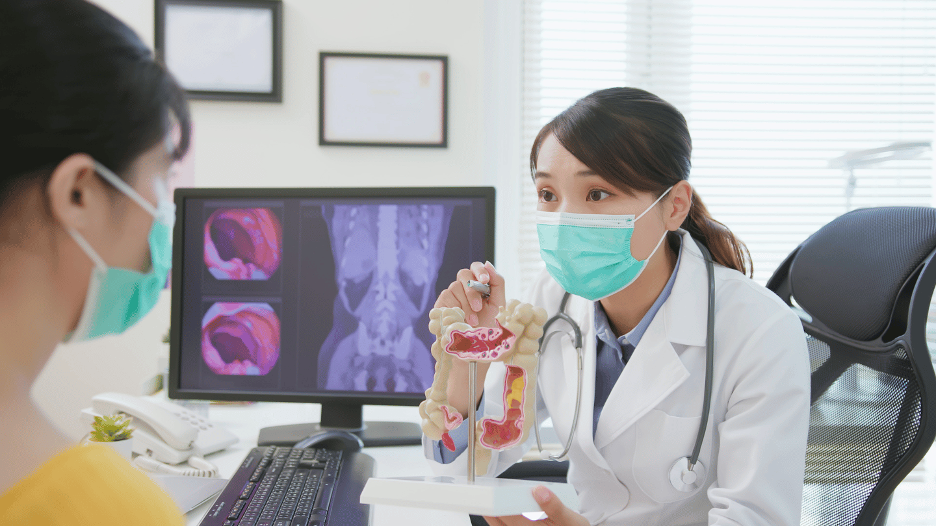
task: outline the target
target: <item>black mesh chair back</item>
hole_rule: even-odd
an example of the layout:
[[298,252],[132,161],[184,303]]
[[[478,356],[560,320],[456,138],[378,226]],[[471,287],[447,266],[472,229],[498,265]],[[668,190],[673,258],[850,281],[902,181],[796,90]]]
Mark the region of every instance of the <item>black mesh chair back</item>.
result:
[[830,222],[797,247],[779,267],[766,285],[799,313],[807,336],[811,365],[811,408],[801,525],[838,526],[884,524],[892,491],[924,456],[936,437],[936,379],[925,336],[925,326],[936,278],[936,266],[933,262],[936,245],[936,208],[886,207],[851,211]]

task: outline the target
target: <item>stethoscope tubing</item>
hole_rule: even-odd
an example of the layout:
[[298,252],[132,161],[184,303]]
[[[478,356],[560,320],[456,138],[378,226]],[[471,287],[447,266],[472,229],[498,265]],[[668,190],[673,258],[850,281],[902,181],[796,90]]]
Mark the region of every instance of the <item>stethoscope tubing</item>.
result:
[[[552,336],[563,333],[559,331],[547,332],[550,326],[557,321],[566,321],[573,330],[573,344],[577,352],[577,392],[570,436],[562,452],[558,455],[553,455],[547,452],[543,452],[538,422],[534,422],[534,430],[538,449],[543,459],[548,460],[559,461],[567,455],[571,448],[572,442],[579,417],[584,365],[583,341],[581,329],[578,324],[568,315],[564,311],[570,295],[567,291],[561,301],[558,313],[547,321],[543,328],[543,335],[540,340],[535,369],[532,377],[538,378],[539,358]],[[534,391],[534,412],[537,404],[538,387]]]
[[[547,326],[559,319],[569,322],[576,334],[577,368],[577,385],[579,386],[576,396],[575,407],[570,435],[562,452],[558,455],[554,455],[543,450],[538,422],[534,422],[534,430],[538,449],[543,459],[547,460],[560,461],[569,453],[577,425],[579,416],[582,391],[581,387],[583,379],[583,364],[584,358],[581,343],[581,332],[577,325],[566,315],[560,312],[557,316],[550,320]],[[557,334],[565,334],[558,330],[547,334],[544,333],[540,349],[542,350],[551,338]],[[534,378],[538,378],[539,359],[534,369]],[[534,391],[534,408],[536,407],[538,386]]]
[[708,249],[702,243],[696,242],[702,253],[706,267],[708,279],[707,333],[706,338],[706,369],[704,389],[703,410],[697,435],[692,454],[689,458],[688,467],[689,472],[693,470],[700,454],[710,412],[713,386],[714,338],[714,313],[715,291],[714,268],[712,257]]
[[[692,471],[698,461],[710,414],[713,385],[715,288],[714,269],[711,253],[703,244],[696,241],[703,255],[707,271],[708,281],[707,328],[706,343],[706,366],[702,416],[691,456],[687,458],[688,462],[688,471]],[[577,393],[570,435],[561,453],[556,455],[543,451],[538,422],[533,422],[537,445],[543,459],[560,461],[569,453],[577,427],[580,410],[583,378],[583,360],[582,333],[578,324],[564,312],[571,293],[565,292],[557,313],[546,322],[537,354],[540,358],[551,337],[563,331],[546,332],[555,321],[567,321],[573,332],[573,343],[577,353]],[[534,378],[538,378],[539,358],[534,369]],[[534,390],[534,411],[537,403],[538,388]]]

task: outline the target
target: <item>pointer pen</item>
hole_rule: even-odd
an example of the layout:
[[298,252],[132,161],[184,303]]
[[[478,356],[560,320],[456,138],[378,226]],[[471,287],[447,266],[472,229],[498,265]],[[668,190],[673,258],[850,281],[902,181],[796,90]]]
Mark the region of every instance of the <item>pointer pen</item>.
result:
[[485,298],[490,297],[490,286],[487,284],[471,280],[468,280],[466,283],[467,287],[477,291]]

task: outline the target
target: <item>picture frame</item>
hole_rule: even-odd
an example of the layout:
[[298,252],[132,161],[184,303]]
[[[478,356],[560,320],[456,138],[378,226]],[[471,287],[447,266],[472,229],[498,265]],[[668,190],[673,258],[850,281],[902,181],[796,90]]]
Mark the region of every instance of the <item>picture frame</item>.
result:
[[155,49],[191,99],[282,103],[283,17],[282,0],[155,0]]
[[319,56],[319,145],[447,148],[447,56],[399,54],[332,52],[322,51]]

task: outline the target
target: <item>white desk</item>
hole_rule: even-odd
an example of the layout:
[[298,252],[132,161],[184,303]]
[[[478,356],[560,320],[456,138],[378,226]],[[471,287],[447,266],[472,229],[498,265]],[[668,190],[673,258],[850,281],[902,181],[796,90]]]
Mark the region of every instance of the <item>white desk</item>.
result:
[[[230,478],[251,448],[255,447],[259,429],[269,426],[319,421],[319,405],[260,402],[249,405],[210,405],[208,418],[215,424],[227,428],[240,438],[240,442],[206,458],[218,466],[220,477]],[[421,446],[366,448],[362,451],[375,459],[375,477],[431,475],[431,470],[422,452]],[[459,513],[382,505],[372,507],[372,526],[384,526],[424,524],[442,524],[456,526],[466,526],[470,524],[467,514]],[[419,422],[418,408],[414,407],[366,406],[363,412],[364,420],[375,420]],[[187,525],[197,525],[213,503],[212,499],[186,514]]]

